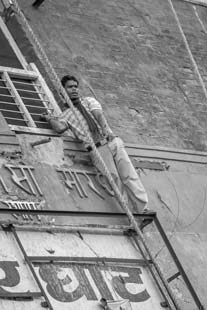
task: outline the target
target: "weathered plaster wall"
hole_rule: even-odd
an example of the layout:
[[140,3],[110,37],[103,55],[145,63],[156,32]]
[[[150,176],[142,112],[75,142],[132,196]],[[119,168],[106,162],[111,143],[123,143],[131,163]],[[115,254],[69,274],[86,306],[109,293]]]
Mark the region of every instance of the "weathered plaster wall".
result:
[[[137,251],[127,237],[122,236],[118,236],[83,234],[81,236],[76,233],[72,234],[63,234],[53,235],[45,233],[26,233],[19,232],[18,234],[28,255],[41,257],[48,256],[52,259],[55,257],[62,257],[62,262],[50,263],[35,263],[35,270],[42,285],[45,290],[54,310],[79,309],[93,310],[102,309],[99,305],[99,300],[103,297],[111,300],[124,299],[129,299],[133,310],[138,309],[145,310],[151,308],[158,310],[162,309],[160,303],[163,299],[153,285],[154,284],[147,268],[143,265],[138,266],[137,262],[131,263],[124,262],[124,259],[132,259],[137,260],[142,259],[139,252]],[[4,232],[0,232],[0,242],[6,246],[5,252],[0,251],[0,257],[4,259],[4,263],[0,262],[1,272],[5,274],[4,289],[7,292],[26,292],[29,290],[33,292],[39,292],[24,263],[21,258],[19,250],[10,235],[6,236]],[[1,310],[25,309],[23,302],[9,302],[4,300],[0,300]],[[43,299],[38,298],[35,302],[31,301],[27,301],[29,309],[42,309],[40,303]],[[107,262],[105,263],[97,262],[101,258],[116,259],[111,263]],[[64,257],[72,260],[64,261]],[[78,258],[83,258],[78,263]]]
[[[38,10],[34,10],[26,0],[19,1],[30,23],[45,49],[59,76],[69,72],[78,75],[82,82],[82,91],[88,95],[93,91],[103,104],[103,108],[112,127],[126,142],[202,150],[206,150],[206,108],[203,93],[194,75],[190,61],[167,1],[163,0],[117,1],[82,1],[68,0],[54,1],[46,0]],[[168,160],[169,170],[159,171],[144,169],[139,171],[142,180],[149,194],[149,205],[158,212],[159,219],[167,232],[202,302],[206,306],[206,240],[207,215],[206,194],[206,164],[173,160]],[[31,149],[30,143],[41,137],[18,135],[23,152],[23,157],[15,160],[5,156],[1,158],[1,175],[13,193],[13,199],[27,199],[28,195],[16,188],[11,180],[11,174],[2,166],[6,163],[17,165],[24,163],[35,167],[34,172],[46,202],[45,208],[67,209],[81,211],[120,211],[119,207],[107,197],[107,204],[88,189],[89,198],[80,199],[76,187],[69,191],[55,169],[62,167],[69,169],[72,167],[71,159],[63,157],[62,140],[54,137],[50,143]],[[196,16],[192,5],[179,1],[173,1],[181,19],[183,27],[204,80],[206,79],[205,49],[206,39],[205,27],[206,21],[206,8],[196,8],[203,23],[203,27]],[[168,277],[178,271],[172,266],[163,245],[154,233],[154,228],[146,228],[145,236],[150,240],[154,253]],[[195,308],[182,288],[183,283],[178,277],[172,284],[177,297],[182,301],[182,309],[190,310]],[[101,223],[118,223],[111,219],[101,219]],[[86,169],[80,164],[75,164],[76,169]],[[153,160],[153,155],[148,151],[149,159]],[[89,223],[89,219],[84,218],[82,223]],[[4,193],[3,199],[10,197]],[[31,197],[38,201],[39,197]],[[72,219],[77,223],[79,219]]]
[[[206,99],[193,71],[192,65],[168,2],[164,0],[130,0],[126,1],[106,0],[93,1],[71,0],[52,1],[48,0],[37,10],[33,9],[30,2],[25,0],[18,1],[46,52],[55,69],[60,77],[68,72],[76,74],[83,81],[82,88],[84,94],[95,93],[97,97],[102,103],[108,119],[115,132],[128,142],[152,145],[159,145],[190,149],[205,150],[207,145],[206,112]],[[192,4],[174,0],[173,3],[178,14],[184,31],[205,83],[206,80],[206,22],[206,12],[207,8],[196,6],[196,13]],[[199,18],[194,14],[198,13]]]
[[[6,207],[2,200],[27,201],[34,201],[44,209],[55,210],[91,211],[100,212],[122,212],[120,207],[112,196],[102,188],[93,175],[93,167],[77,162],[73,164],[73,159],[64,154],[62,138],[52,137],[50,142],[32,148],[31,143],[42,139],[44,137],[19,134],[17,137],[22,149],[22,156],[14,157],[7,155],[1,157],[0,176],[9,191],[6,193],[2,183],[0,183],[1,201],[1,207]],[[206,190],[206,165],[202,160],[201,153],[195,152],[195,154],[188,154],[188,161],[182,161],[182,154],[177,153],[177,159],[165,160],[167,170],[137,169],[149,195],[149,206],[158,212],[158,217],[170,239],[183,266],[187,273],[203,304],[206,305],[205,289],[207,281],[205,276],[207,251],[206,244],[207,211]],[[111,217],[101,217],[91,218],[87,216],[81,217],[52,217],[42,216],[39,221],[34,215],[31,220],[18,215],[18,218],[2,216],[2,220],[12,220],[24,223],[29,222],[39,226],[51,225],[88,224],[114,225],[119,224],[125,225],[129,222],[125,219]],[[147,239],[154,256],[158,261],[167,279],[176,273],[177,269],[170,258],[162,241],[156,232],[155,226],[146,227],[144,235]],[[171,285],[176,296],[181,303],[184,310],[194,310],[194,305],[186,290],[182,280],[178,277]],[[55,250],[59,247],[53,235],[45,247],[39,242],[48,238],[46,234],[43,239],[36,234],[30,236],[29,247],[41,254],[50,245],[51,250],[56,243]],[[22,189],[15,183],[11,173],[5,165],[13,166],[12,170],[19,178],[24,177],[18,167],[31,167],[33,175],[37,183],[37,188],[26,170],[27,182],[21,181]],[[87,196],[81,196],[73,176],[67,174],[68,185],[66,185],[63,174],[57,171],[60,169],[73,170],[79,173],[85,171],[88,175],[79,174],[80,182]],[[142,154],[147,162],[161,162],[161,160],[153,160],[149,151],[142,150]],[[89,185],[89,177],[101,195],[95,193]],[[132,154],[130,147],[131,159],[139,162],[139,157]],[[157,154],[164,157],[166,152],[159,150]],[[91,249],[96,252],[96,245],[92,244]],[[29,182],[35,190],[32,194]],[[105,245],[101,242],[102,250],[105,251]],[[64,237],[62,242],[67,242],[68,237]],[[60,248],[67,249],[66,245],[61,245]],[[29,234],[21,236],[27,239]],[[34,240],[39,241],[36,247]],[[156,151],[151,151],[152,156]],[[173,154],[175,158],[175,150]]]
[[[64,145],[62,139],[57,137],[52,137],[50,142],[32,148],[31,143],[36,141],[40,141],[44,137],[33,135],[19,134],[17,137],[22,149],[22,155],[16,158],[2,157],[1,176],[6,179],[5,183],[12,192],[23,197],[23,191],[18,189],[10,180],[10,174],[8,170],[3,167],[5,163],[15,166],[24,165],[34,167],[34,174],[45,199],[48,203],[48,208],[53,209],[67,209],[79,211],[93,211],[120,212],[121,208],[115,202],[115,198],[99,186],[95,174],[95,170],[90,164],[86,165],[78,161],[74,161],[74,157],[70,157],[64,154]],[[177,160],[169,159],[164,161],[168,169],[161,170],[149,169],[136,169],[149,195],[149,207],[157,211],[160,219],[167,232],[176,231],[194,233],[207,233],[207,219],[206,182],[207,168],[204,160],[202,164],[201,157],[197,153],[188,155],[188,161],[182,161],[182,154],[177,153]],[[77,173],[85,171],[92,174],[88,174],[99,191],[101,195],[94,192],[88,185],[88,180],[86,176],[79,174],[80,181],[88,197],[84,196],[82,198],[75,184],[71,184],[71,188],[66,186],[63,174],[59,170],[75,169]],[[162,160],[150,158],[150,150],[146,151],[142,150],[142,155],[149,164],[154,162],[161,163]],[[127,147],[129,153],[132,161],[138,163],[144,159],[136,155],[136,151]],[[166,156],[164,151],[157,151],[160,157]],[[73,143],[68,143],[67,147],[72,149]],[[71,175],[67,175],[68,180],[72,179]],[[87,156],[87,152],[82,152],[83,156]],[[153,156],[156,152],[151,151]],[[140,205],[140,209],[144,206]]]

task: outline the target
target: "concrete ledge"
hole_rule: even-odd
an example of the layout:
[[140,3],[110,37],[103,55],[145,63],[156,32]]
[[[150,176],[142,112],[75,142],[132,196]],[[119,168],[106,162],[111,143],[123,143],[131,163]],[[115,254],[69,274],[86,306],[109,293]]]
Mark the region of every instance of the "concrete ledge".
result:
[[[203,164],[207,164],[207,152],[202,152],[191,150],[183,150],[179,149],[169,148],[154,146],[150,146],[135,144],[126,144],[125,145],[128,153],[130,157],[137,158],[165,160],[176,161]],[[63,137],[64,145],[64,154],[69,155],[79,152],[83,153],[85,151],[82,147],[81,143],[71,138]]]

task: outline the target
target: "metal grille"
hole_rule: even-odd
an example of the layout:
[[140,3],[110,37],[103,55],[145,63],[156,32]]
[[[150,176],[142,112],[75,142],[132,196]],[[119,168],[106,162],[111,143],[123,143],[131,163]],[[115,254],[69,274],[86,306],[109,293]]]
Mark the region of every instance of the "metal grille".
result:
[[13,72],[9,72],[6,70],[0,73],[0,110],[9,125],[23,126],[30,127],[49,129],[50,127],[48,123],[41,120],[40,115],[49,111],[47,110],[54,110],[51,106],[47,96],[40,82],[36,73],[31,76],[31,71],[27,77],[26,72],[24,75],[18,74],[13,69]]
[[21,126],[27,126],[27,122],[24,118],[24,117],[23,113],[19,110],[18,106],[15,101],[14,98],[11,93],[9,87],[7,87],[5,81],[1,75],[0,84],[0,110],[2,113],[5,119],[7,120],[8,124],[13,124]]
[[43,103],[49,102],[46,98],[46,97],[45,93],[41,90],[41,86],[32,81],[28,79],[18,78],[11,78],[12,82],[22,101],[32,118],[38,128],[49,128],[49,124],[45,122],[40,119],[40,115],[47,112],[47,109],[45,104]]

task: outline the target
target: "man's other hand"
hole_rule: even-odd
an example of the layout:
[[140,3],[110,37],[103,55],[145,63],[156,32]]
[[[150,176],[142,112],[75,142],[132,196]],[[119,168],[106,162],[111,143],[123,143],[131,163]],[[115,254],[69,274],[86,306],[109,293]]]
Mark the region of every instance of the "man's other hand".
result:
[[112,133],[113,134],[109,134],[106,139],[107,139],[108,142],[111,142],[114,138],[118,137]]
[[47,122],[51,119],[51,115],[49,114],[44,113],[40,115],[40,120],[44,121],[48,121]]

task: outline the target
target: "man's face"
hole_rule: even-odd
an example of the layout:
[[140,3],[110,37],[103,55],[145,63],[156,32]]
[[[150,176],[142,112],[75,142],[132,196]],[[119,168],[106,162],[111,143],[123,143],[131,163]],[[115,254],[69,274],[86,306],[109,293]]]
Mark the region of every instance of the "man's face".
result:
[[79,90],[77,82],[72,80],[68,80],[70,81],[67,81],[65,85],[65,89],[67,93],[71,100],[78,99],[79,97]]

